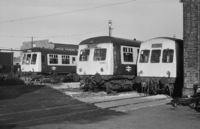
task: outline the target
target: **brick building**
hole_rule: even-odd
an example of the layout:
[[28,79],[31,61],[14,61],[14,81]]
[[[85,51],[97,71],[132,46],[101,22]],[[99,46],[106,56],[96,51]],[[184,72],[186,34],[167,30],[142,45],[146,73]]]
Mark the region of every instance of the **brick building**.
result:
[[183,96],[192,95],[193,93],[193,86],[196,84],[200,83],[200,0],[181,0],[181,1],[183,4],[183,22],[184,28],[183,32],[184,46],[184,81]]
[[38,47],[40,48],[55,49],[64,50],[77,51],[78,49],[78,45],[69,44],[53,43],[48,41],[50,40],[37,40],[35,41],[31,41],[23,42],[21,47],[21,51],[22,50]]

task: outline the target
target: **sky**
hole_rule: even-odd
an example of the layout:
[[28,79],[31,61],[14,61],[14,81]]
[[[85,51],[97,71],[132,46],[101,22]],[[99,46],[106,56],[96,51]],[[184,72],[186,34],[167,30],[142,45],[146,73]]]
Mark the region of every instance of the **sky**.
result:
[[[183,5],[177,0],[0,0],[0,49],[20,49],[22,42],[31,41],[31,36],[35,40],[49,39],[50,42],[68,44],[78,44],[85,39],[98,36],[104,36],[109,34],[108,27],[108,21],[112,20],[112,36],[117,37],[131,39],[137,38],[135,39],[142,41],[157,37],[174,37],[182,39],[183,37]],[[18,57],[18,54],[14,55]]]

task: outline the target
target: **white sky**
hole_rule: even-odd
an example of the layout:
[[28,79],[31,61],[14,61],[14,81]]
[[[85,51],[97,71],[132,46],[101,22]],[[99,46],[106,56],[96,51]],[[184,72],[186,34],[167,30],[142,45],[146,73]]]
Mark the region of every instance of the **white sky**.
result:
[[31,41],[31,36],[35,40],[47,39],[51,42],[69,44],[79,44],[83,40],[91,37],[108,35],[108,20],[112,20],[112,25],[113,29],[112,36],[131,39],[135,38],[142,41],[150,38],[167,36],[171,37],[175,36],[182,39],[183,35],[183,5],[177,0],[0,0],[0,48],[8,48],[19,49],[23,41]]

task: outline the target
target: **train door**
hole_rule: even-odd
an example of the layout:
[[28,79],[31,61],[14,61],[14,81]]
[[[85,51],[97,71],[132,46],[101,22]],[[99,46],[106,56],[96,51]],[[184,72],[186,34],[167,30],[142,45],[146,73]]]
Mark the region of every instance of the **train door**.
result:
[[122,75],[135,75],[136,73],[136,66],[138,54],[138,49],[137,47],[127,46],[123,46],[117,47],[116,45],[115,50],[115,56],[116,54],[115,63],[115,74]]

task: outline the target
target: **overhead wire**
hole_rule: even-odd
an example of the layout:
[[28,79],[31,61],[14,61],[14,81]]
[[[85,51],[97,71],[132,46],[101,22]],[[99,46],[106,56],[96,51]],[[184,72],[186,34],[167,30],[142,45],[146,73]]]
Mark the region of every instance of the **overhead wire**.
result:
[[[119,2],[111,4],[104,5],[98,6],[93,7],[89,8],[80,9],[71,11],[58,13],[46,15],[39,16],[33,17],[23,18],[10,20],[4,21],[0,21],[0,25],[2,23],[10,22],[14,22],[28,20],[41,18],[54,16],[59,15],[67,14],[83,11],[94,9],[96,9],[106,7],[118,5],[123,4],[129,3],[135,1],[139,1],[137,2],[143,3],[144,1],[133,0],[129,0],[127,1]],[[0,35],[0,37],[18,38],[32,38],[30,37],[39,38],[52,38],[67,37],[77,36],[82,35],[98,32],[106,29],[105,27],[104,29],[89,31],[91,32],[80,33],[68,35],[63,35],[57,36],[59,35],[51,36],[25,36],[9,35]],[[158,1],[147,1],[150,2],[169,2],[169,0],[164,0],[160,1],[160,0]]]
[[4,37],[15,38],[32,38],[30,37],[39,38],[55,38],[66,37],[70,37],[84,35],[93,33],[103,31],[107,29],[108,28],[102,28],[104,29],[100,29],[87,32],[83,33],[72,34],[68,35],[63,35],[57,36],[59,35],[55,36],[24,36],[10,35],[0,35],[0,37]]
[[[36,19],[48,17],[54,16],[67,14],[79,12],[83,11],[87,11],[88,10],[102,8],[112,6],[124,4],[136,1],[139,1],[137,0],[130,0],[126,1],[120,2],[110,4],[97,6],[93,7],[80,9],[71,11],[64,12],[51,14],[38,16],[32,17],[23,18],[8,20],[4,21],[0,21],[0,24],[5,23],[12,22],[23,21],[27,20]],[[160,0],[158,1],[152,1],[155,2],[169,2],[169,0],[165,0],[161,1]]]

